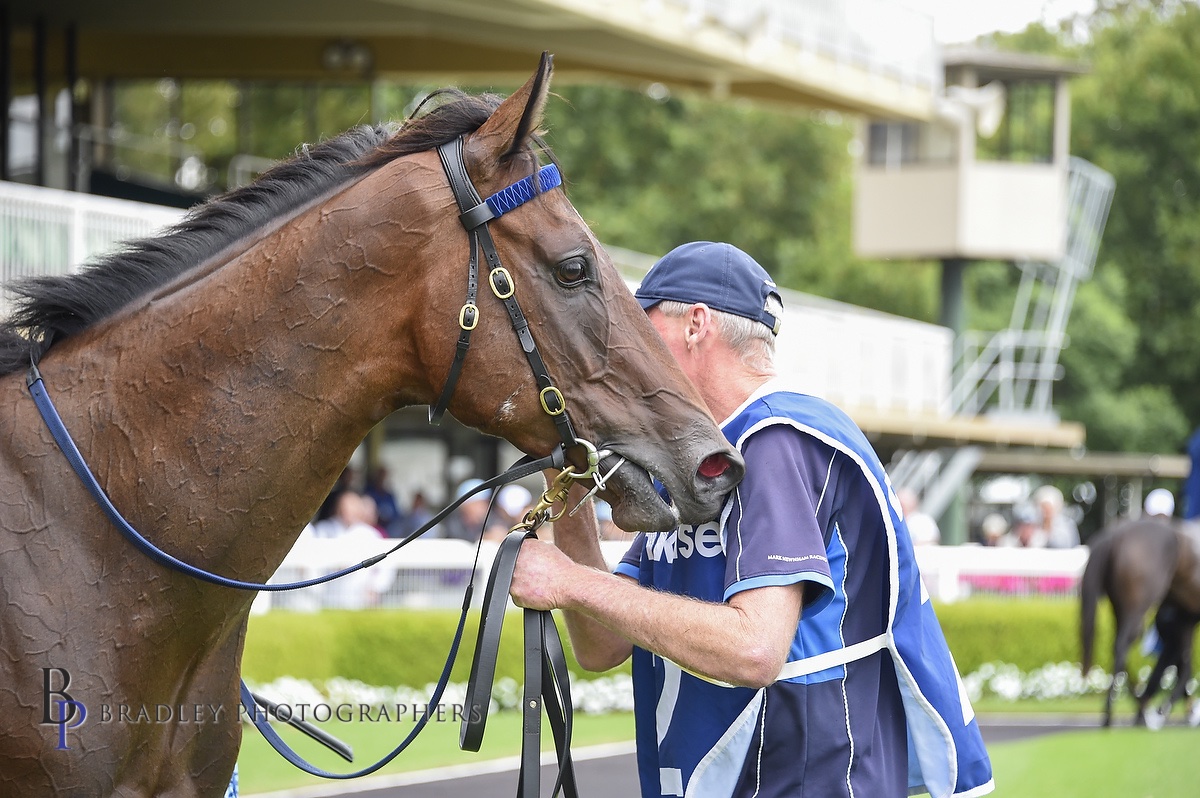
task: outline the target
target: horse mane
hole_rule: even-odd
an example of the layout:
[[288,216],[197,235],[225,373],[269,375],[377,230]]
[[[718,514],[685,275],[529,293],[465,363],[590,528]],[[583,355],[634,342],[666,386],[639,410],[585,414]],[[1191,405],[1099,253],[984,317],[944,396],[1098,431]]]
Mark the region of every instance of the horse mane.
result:
[[0,374],[11,374],[37,361],[56,342],[75,335],[211,259],[222,250],[270,221],[294,212],[313,199],[405,155],[430,150],[480,128],[501,101],[494,95],[469,95],[453,88],[432,93],[398,129],[392,124],[361,126],[318,144],[301,146],[293,157],[271,168],[249,185],[228,192],[192,209],[185,218],[161,235],[128,242],[117,251],[89,260],[76,273],[25,278],[8,286],[15,296],[13,312],[0,325]]

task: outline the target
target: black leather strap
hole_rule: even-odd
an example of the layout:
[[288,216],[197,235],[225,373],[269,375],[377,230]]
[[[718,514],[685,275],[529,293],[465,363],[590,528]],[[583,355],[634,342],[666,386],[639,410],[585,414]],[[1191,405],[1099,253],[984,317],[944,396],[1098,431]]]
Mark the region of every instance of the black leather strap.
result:
[[[478,237],[472,229],[468,227],[469,235],[468,284],[466,298],[459,315],[460,332],[454,357],[440,396],[435,405],[430,407],[428,419],[431,424],[439,424],[450,402],[463,368],[465,357],[470,345],[471,335],[479,319],[477,300],[479,270],[478,265]],[[451,186],[453,193],[461,211],[465,212],[469,209],[463,205],[473,197],[476,209],[481,205],[491,211],[480,199],[464,169],[460,168],[462,161],[463,141],[461,137],[438,148],[438,154]]]
[[[511,323],[533,372],[540,394],[548,389],[558,392],[530,332],[528,322],[517,301],[515,288],[511,295],[502,300],[510,318]],[[557,414],[544,406],[545,410],[555,423],[565,449],[576,445],[577,438],[564,404]],[[485,228],[483,232],[483,244],[485,252],[491,244],[491,239]],[[494,275],[489,275],[489,282],[495,279]]]
[[541,707],[543,690],[542,676],[543,650],[543,633],[540,612],[523,610],[524,639],[524,684],[522,710],[523,721],[522,730],[521,763],[517,791],[518,798],[539,798],[540,786],[540,739],[542,715]]
[[[577,798],[578,791],[570,753],[570,742],[572,729],[569,678],[564,651],[551,613],[524,609],[525,655],[521,765],[517,798],[538,798],[540,785],[540,742],[542,707],[546,708],[559,761],[559,773],[552,794]],[[459,748],[478,752],[483,737],[491,698],[502,628],[515,564],[524,540],[537,536],[532,532],[509,533],[497,552],[485,594],[475,656],[467,686]]]
[[[576,446],[577,438],[559,389],[554,385],[530,331],[528,322],[519,305],[511,278],[503,268],[487,223],[495,218],[495,213],[480,197],[468,175],[463,157],[463,141],[461,137],[438,148],[439,157],[460,211],[460,220],[467,232],[470,243],[468,271],[468,298],[464,307],[475,306],[478,281],[479,257],[481,253],[486,263],[493,292],[503,302],[524,353],[534,374],[543,408],[554,422],[565,448]],[[460,312],[460,334],[455,354],[439,399],[429,410],[430,423],[438,423],[447,408],[461,374],[466,354],[470,344],[470,330],[464,328]],[[502,280],[508,284],[499,289],[496,283]]]
[[559,759],[559,769],[552,795],[557,795],[561,789],[566,796],[578,796],[578,791],[570,751],[573,728],[569,673],[566,666],[566,656],[552,614],[548,612],[540,612],[543,634],[543,702]]

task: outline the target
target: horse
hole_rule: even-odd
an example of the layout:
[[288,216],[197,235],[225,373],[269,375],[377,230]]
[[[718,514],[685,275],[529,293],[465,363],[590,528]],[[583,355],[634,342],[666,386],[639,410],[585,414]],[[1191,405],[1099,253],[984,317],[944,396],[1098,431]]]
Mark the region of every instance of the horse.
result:
[[[1143,632],[1146,614],[1166,601],[1183,616],[1200,614],[1200,541],[1188,527],[1152,518],[1126,522],[1106,530],[1090,543],[1090,551],[1081,582],[1081,669],[1085,676],[1091,668],[1096,607],[1101,593],[1107,596],[1112,606],[1116,624],[1113,646],[1113,679],[1105,699],[1103,725],[1111,726],[1113,702],[1122,677],[1128,678],[1127,663],[1129,649]],[[1170,664],[1190,665],[1190,632],[1183,641],[1186,623],[1169,625],[1170,639],[1163,638],[1167,646],[1151,681],[1138,697],[1135,723],[1144,724],[1146,706],[1156,690],[1163,671]],[[1168,654],[1187,643],[1187,661],[1171,662],[1183,655]]]
[[1138,715],[1150,728],[1161,728],[1169,717],[1174,704],[1186,697],[1187,685],[1191,678],[1193,669],[1192,662],[1196,627],[1200,622],[1200,615],[1189,612],[1168,599],[1161,604],[1155,614],[1153,626],[1159,645],[1157,659],[1139,699],[1143,708],[1161,688],[1166,669],[1170,667],[1176,667],[1176,678],[1174,687],[1156,711],[1147,713],[1143,709]]
[[[614,520],[626,529],[664,529],[713,517],[745,468],[563,190],[539,189],[540,157],[551,157],[538,138],[553,65],[545,54],[533,76],[507,99],[454,92],[399,127],[365,126],[302,150],[252,184],[202,205],[164,235],[136,242],[71,274],[16,285],[21,300],[0,331],[0,574],[6,605],[0,629],[0,795],[220,796],[230,781],[241,739],[238,705],[240,660],[253,593],[202,582],[153,562],[121,538],[58,451],[27,392],[26,371],[34,363],[97,482],[132,525],[171,556],[230,578],[263,582],[272,575],[368,431],[393,411],[408,405],[435,405],[444,394],[456,419],[540,456],[558,446],[567,406],[579,438],[612,455],[601,495],[614,505]],[[487,276],[472,303],[476,244],[440,153],[459,143],[461,176],[485,197],[526,180],[528,202],[492,221]],[[514,336],[506,307],[521,298],[528,327]],[[535,382],[530,358],[539,351],[554,390]],[[665,486],[671,502],[659,497],[650,474]],[[459,357],[460,341],[472,329],[470,347]]]

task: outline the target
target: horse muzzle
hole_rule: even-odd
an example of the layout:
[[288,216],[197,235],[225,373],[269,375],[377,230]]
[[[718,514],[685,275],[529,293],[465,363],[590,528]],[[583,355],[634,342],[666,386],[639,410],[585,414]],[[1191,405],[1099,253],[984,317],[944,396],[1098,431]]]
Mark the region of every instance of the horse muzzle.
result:
[[629,531],[668,531],[683,523],[696,524],[711,521],[718,517],[726,496],[743,478],[745,467],[741,455],[731,448],[708,454],[698,459],[689,483],[677,484],[669,476],[663,480],[667,499],[656,487],[649,471],[634,455],[610,454],[600,460],[599,473],[607,475],[599,495],[613,506],[613,521],[620,527]]

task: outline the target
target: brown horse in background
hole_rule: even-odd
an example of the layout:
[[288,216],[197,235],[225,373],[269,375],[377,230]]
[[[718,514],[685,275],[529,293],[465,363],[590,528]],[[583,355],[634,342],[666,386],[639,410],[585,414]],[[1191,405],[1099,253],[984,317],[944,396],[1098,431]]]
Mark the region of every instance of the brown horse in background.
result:
[[[1191,613],[1176,605],[1169,598],[1160,605],[1154,617],[1153,626],[1159,644],[1156,662],[1139,699],[1141,706],[1139,715],[1149,727],[1160,728],[1165,724],[1175,703],[1185,698],[1187,685],[1191,678],[1193,669],[1192,664],[1196,628],[1200,621],[1200,615]],[[1146,712],[1146,706],[1160,688],[1166,671],[1170,666],[1176,669],[1175,686],[1156,711]],[[1189,722],[1195,717],[1194,712]]]
[[[436,148],[464,136],[464,161],[471,180],[485,198],[537,171],[539,154],[531,145],[549,89],[550,62],[545,57],[535,76],[507,100],[457,94],[399,129],[362,128],[308,149],[248,187],[207,203],[162,237],[139,242],[70,276],[43,278],[16,288],[25,298],[0,334],[0,565],[5,604],[0,631],[0,796],[221,796],[231,778],[241,738],[237,679],[252,594],[203,583],[153,562],[126,542],[97,507],[52,440],[26,390],[25,371],[37,360],[47,389],[102,488],[133,526],[174,557],[229,577],[262,583],[272,575],[368,431],[398,407],[435,403],[454,357],[467,287],[468,239]],[[628,529],[660,529],[712,517],[743,468],[605,253],[561,190],[546,190],[489,225],[548,370],[563,393],[579,437],[627,458],[601,494],[613,503],[616,522]],[[548,454],[560,440],[500,298],[481,285],[475,334],[449,410],[461,421],[535,454]],[[66,700],[90,710],[87,721],[68,727],[54,721]],[[657,497],[649,474],[665,483],[674,506]]]
[[[1103,724],[1111,725],[1113,702],[1122,677],[1128,679],[1127,662],[1129,650],[1144,631],[1147,614],[1166,602],[1170,611],[1182,618],[1200,615],[1200,539],[1185,526],[1157,519],[1142,519],[1120,524],[1105,531],[1090,543],[1090,552],[1081,583],[1081,612],[1082,670],[1085,675],[1091,669],[1096,608],[1101,594],[1109,598],[1115,618],[1112,683],[1106,696]],[[1164,651],[1148,685],[1137,698],[1136,724],[1144,723],[1146,705],[1156,691],[1164,669],[1170,664],[1178,664],[1181,682],[1185,682],[1184,667],[1190,672],[1190,634],[1188,624],[1174,621],[1163,623]],[[1187,651],[1183,651],[1185,632]]]

